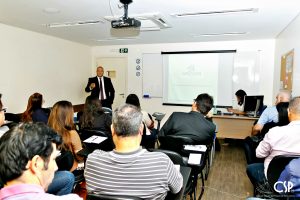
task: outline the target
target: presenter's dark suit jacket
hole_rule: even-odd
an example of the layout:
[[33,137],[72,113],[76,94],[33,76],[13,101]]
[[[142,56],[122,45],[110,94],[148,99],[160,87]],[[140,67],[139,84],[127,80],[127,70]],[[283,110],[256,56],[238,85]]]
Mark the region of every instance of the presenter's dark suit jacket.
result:
[[[103,76],[104,85],[106,97],[107,98],[103,103],[102,101],[102,106],[105,107],[110,107],[111,109],[111,104],[113,104],[114,99],[115,95],[115,91],[110,78],[106,77]],[[86,92],[91,92],[91,96],[93,96],[99,98],[100,89],[99,82],[97,76],[95,77],[89,78],[88,83],[85,89]],[[90,91],[90,87],[89,87],[91,83],[95,83],[96,87],[91,90]]]
[[165,123],[159,133],[159,136],[175,135],[180,136],[184,136],[193,139],[195,142],[203,144],[207,144],[211,142],[214,136],[216,128],[215,124],[205,118],[205,116],[198,112],[192,111],[188,113],[180,112],[174,112]]

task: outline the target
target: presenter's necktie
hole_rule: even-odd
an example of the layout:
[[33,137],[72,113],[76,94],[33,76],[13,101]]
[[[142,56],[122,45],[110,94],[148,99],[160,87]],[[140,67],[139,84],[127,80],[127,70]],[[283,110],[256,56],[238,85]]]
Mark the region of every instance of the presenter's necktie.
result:
[[102,82],[102,78],[99,78],[100,82],[100,100],[103,100],[104,99],[103,88]]

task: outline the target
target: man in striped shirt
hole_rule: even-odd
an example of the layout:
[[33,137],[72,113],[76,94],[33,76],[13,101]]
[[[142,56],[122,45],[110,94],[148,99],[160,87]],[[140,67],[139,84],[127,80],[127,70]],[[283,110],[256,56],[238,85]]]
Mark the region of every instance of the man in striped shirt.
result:
[[113,122],[111,127],[113,140],[116,147],[113,151],[109,152],[98,150],[89,155],[86,164],[85,175],[88,191],[100,192],[100,194],[126,196],[133,196],[151,200],[160,199],[164,199],[169,191],[173,193],[178,193],[181,189],[183,180],[181,175],[172,162],[165,154],[158,152],[150,152],[140,147],[140,144],[143,132],[142,117],[142,113],[134,106],[126,104],[116,109],[113,114]]

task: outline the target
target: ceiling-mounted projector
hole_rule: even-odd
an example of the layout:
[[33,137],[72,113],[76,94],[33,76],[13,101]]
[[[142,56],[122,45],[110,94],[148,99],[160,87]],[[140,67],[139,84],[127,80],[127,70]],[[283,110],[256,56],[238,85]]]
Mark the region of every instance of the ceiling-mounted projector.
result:
[[119,20],[115,20],[111,21],[111,24],[112,28],[118,28],[133,27],[139,27],[141,26],[141,22],[140,21],[133,18],[130,18],[124,19],[123,18]]
[[111,21],[111,24],[112,28],[130,28],[128,27],[139,28],[141,26],[141,22],[140,21],[133,18],[129,18],[128,15],[128,4],[129,4],[133,1],[131,0],[120,0],[121,3],[124,4],[124,16],[121,18],[120,19]]

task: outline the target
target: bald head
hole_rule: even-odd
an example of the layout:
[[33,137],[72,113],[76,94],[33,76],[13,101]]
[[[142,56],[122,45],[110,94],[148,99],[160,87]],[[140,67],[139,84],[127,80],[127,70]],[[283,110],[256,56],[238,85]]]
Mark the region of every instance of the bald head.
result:
[[291,98],[291,92],[287,90],[282,90],[277,94],[276,99],[275,105],[276,105],[281,102],[289,102]]
[[96,72],[98,77],[102,77],[104,73],[104,68],[102,66],[98,66]]
[[294,98],[290,101],[289,106],[289,112],[290,112],[296,115],[299,115],[300,118],[300,96],[299,96]]

